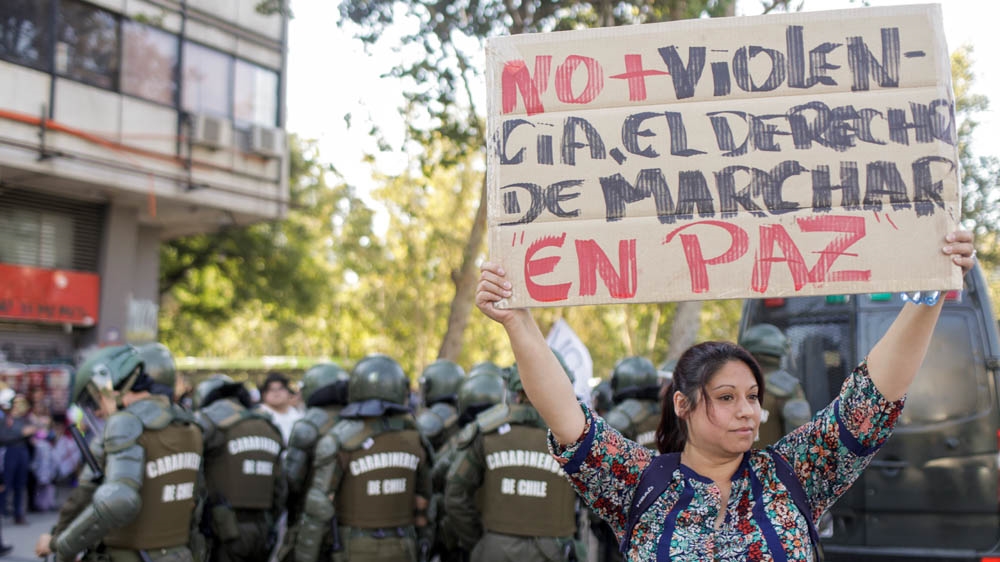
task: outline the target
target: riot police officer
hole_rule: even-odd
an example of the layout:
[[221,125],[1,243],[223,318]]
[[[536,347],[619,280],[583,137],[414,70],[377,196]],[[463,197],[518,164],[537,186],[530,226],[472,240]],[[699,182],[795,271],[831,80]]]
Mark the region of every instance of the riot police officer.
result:
[[145,372],[155,381],[151,393],[168,396],[171,401],[175,400],[176,367],[172,354],[166,346],[160,343],[148,343],[137,347],[143,361]]
[[294,554],[296,562],[327,560],[359,562],[426,560],[432,541],[427,510],[431,494],[430,467],[433,460],[430,444],[422,437],[407,406],[409,380],[398,363],[386,355],[377,354],[364,357],[352,370],[348,388],[349,403],[341,412],[341,419],[317,444],[311,484],[306,496],[304,511],[297,524]]
[[784,333],[773,324],[758,324],[746,329],[738,343],[750,352],[760,365],[765,378],[765,392],[763,399],[757,446],[762,447],[775,443],[783,436],[810,420],[812,412],[798,378],[782,368],[782,360],[788,350],[788,340]]
[[194,401],[196,417],[204,432],[205,452],[204,468],[206,487],[206,503],[203,511],[201,529],[209,541],[209,560],[216,562],[245,561],[267,562],[275,537],[273,530],[285,506],[285,483],[281,472],[280,457],[283,447],[282,434],[266,414],[251,409],[252,403],[245,386],[223,375],[216,375],[196,386]]
[[[614,366],[609,385],[612,406],[604,416],[609,425],[615,428],[625,436],[652,450],[656,450],[656,431],[661,415],[660,404],[661,376],[650,360],[643,357],[634,356],[621,359]],[[610,526],[591,511],[588,515],[591,530],[599,543],[598,560],[602,562],[611,562],[623,560],[618,548],[618,542]]]
[[591,395],[591,406],[598,415],[604,417],[614,406],[613,395],[610,383],[608,380],[603,380],[593,388]]
[[585,547],[573,537],[577,530],[576,495],[547,448],[547,426],[527,399],[515,368],[510,370],[509,388],[516,396],[516,403],[492,408],[481,414],[460,433],[458,454],[449,471],[445,488],[445,503],[448,519],[459,538],[459,547],[469,551],[471,562],[518,560],[522,562],[562,560],[586,560]]
[[482,373],[486,373],[495,374],[501,376],[506,384],[508,381],[510,373],[507,369],[502,368],[492,361],[488,360],[476,363],[469,369],[469,376],[471,376]]
[[606,421],[625,436],[656,452],[656,430],[660,420],[661,413],[659,401],[660,381],[658,372],[650,360],[643,357],[634,356],[622,359],[615,365],[611,378],[611,387],[615,405],[605,417]]
[[[432,503],[434,507],[431,511],[436,512],[437,518],[434,553],[440,556],[441,562],[459,561],[464,559],[464,552],[458,546],[458,540],[454,527],[448,519],[444,505],[444,490],[448,471],[458,452],[458,435],[456,435],[439,450],[432,470],[433,496]],[[458,394],[458,404],[459,412],[458,425],[461,429],[473,422],[479,414],[504,402],[507,392],[505,381],[498,372],[493,372],[488,369],[482,369],[477,373],[473,374],[460,386]]]
[[427,366],[421,374],[420,382],[425,408],[417,417],[417,424],[421,432],[430,442],[436,451],[449,440],[457,431],[458,412],[456,407],[458,390],[465,378],[464,370],[454,362],[446,359],[439,359]]
[[188,414],[171,405],[168,397],[151,393],[155,382],[146,372],[139,351],[131,346],[117,346],[101,349],[88,358],[73,377],[71,401],[93,415],[107,419],[103,435],[93,443],[92,451],[96,453],[96,467],[85,472],[84,478],[93,485],[93,493],[85,504],[65,505],[53,534],[40,537],[35,551],[40,557],[54,551],[60,560],[73,560],[82,553],[84,560],[136,561],[141,560],[188,562],[194,559],[188,545],[198,491],[198,476],[202,461],[202,437],[200,429]]
[[[316,444],[320,438],[327,433],[340,418],[340,411],[348,402],[348,391],[349,373],[336,363],[325,363],[312,366],[303,376],[300,392],[307,409],[302,418],[293,425],[283,463],[288,492],[287,509],[289,522],[295,522],[301,513],[307,487],[311,479],[311,472]],[[286,545],[294,545],[294,537],[288,535],[286,539]]]
[[[509,388],[509,382],[512,370],[515,366],[503,368],[491,361],[488,360],[477,363],[470,368],[469,373],[469,377],[481,374],[489,374],[499,376],[502,380],[505,387]],[[513,400],[508,389],[504,402]]]

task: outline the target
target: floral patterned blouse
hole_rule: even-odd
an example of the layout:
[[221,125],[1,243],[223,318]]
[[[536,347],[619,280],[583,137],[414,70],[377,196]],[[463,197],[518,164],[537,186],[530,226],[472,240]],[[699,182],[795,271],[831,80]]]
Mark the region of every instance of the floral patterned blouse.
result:
[[[813,561],[813,555],[807,523],[776,474],[773,458],[765,450],[749,450],[733,477],[727,506],[722,506],[718,486],[681,463],[674,473],[671,484],[641,517],[634,528],[627,561]],[[865,361],[846,380],[837,399],[810,420],[771,447],[791,464],[801,481],[816,521],[855,481],[891,433],[904,403],[886,401],[869,377]],[[585,502],[612,526],[620,542],[627,523],[628,511],[641,474],[655,456],[653,452],[624,437],[584,405],[587,427],[578,442],[563,447],[549,434],[550,449]],[[718,530],[715,525],[720,508],[726,510],[724,522]]]

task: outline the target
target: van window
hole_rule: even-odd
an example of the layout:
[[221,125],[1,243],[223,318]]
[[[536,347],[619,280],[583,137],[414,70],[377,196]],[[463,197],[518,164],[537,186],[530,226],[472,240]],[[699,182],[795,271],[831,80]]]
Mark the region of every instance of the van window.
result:
[[901,414],[900,422],[903,426],[916,427],[969,417],[989,411],[991,407],[989,384],[981,358],[977,358],[974,346],[980,342],[977,334],[973,334],[969,325],[972,315],[949,313],[945,311],[939,321],[929,350],[922,366],[908,392],[906,405]]

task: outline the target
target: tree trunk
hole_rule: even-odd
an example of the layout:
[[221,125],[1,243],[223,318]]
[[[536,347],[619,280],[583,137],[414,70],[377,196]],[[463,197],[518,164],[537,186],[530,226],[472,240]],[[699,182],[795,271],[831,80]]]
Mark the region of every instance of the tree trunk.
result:
[[627,356],[631,357],[636,355],[636,335],[633,322],[632,308],[628,305],[624,305],[624,323],[625,327],[624,332],[624,340]]
[[653,354],[658,336],[658,330],[660,321],[662,314],[663,305],[656,305],[654,308],[649,320],[648,335],[646,345],[643,354],[651,358]]
[[678,303],[671,329],[671,333],[668,342],[668,352],[665,360],[677,360],[684,351],[696,342],[700,326],[700,314],[702,306],[702,301],[687,301]]
[[462,349],[464,334],[474,302],[475,293],[479,277],[477,262],[486,232],[487,204],[486,179],[484,174],[482,182],[480,202],[463,255],[461,268],[452,272],[452,279],[456,288],[455,295],[451,303],[446,330],[437,358],[457,361]]

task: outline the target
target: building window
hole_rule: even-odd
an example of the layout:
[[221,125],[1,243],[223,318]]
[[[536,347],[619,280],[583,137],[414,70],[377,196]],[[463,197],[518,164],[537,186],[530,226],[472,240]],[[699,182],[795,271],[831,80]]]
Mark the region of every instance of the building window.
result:
[[241,60],[237,60],[235,67],[234,117],[237,122],[248,123],[270,127],[275,127],[277,122],[278,88],[278,73]]
[[74,226],[72,217],[58,213],[52,213],[30,209],[0,208],[0,262],[47,268],[64,269],[71,269],[73,265],[73,252]]
[[121,74],[121,91],[125,93],[172,106],[177,86],[176,77],[178,38],[171,34],[133,21],[124,21],[122,25],[123,44]]
[[183,71],[182,104],[183,109],[189,112],[199,114],[211,114],[226,118],[230,118],[230,80],[232,73],[233,58],[215,50],[192,43],[185,42],[183,46]]
[[48,70],[51,34],[49,22],[50,10],[48,1],[32,0],[3,0],[0,4],[0,58],[42,70]]
[[55,68],[56,72],[92,85],[108,89],[117,89],[119,30],[118,21],[113,13],[70,0],[61,0],[58,17]]

